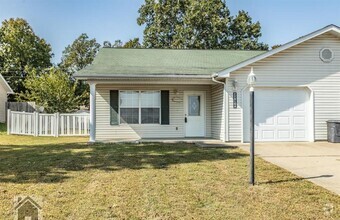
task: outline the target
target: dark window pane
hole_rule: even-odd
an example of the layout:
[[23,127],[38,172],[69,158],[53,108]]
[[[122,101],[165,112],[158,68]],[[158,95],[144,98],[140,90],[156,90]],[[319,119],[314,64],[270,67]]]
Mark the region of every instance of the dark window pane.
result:
[[139,122],[139,109],[137,108],[122,108],[120,109],[121,123],[134,124],[138,124]]
[[166,125],[170,124],[169,111],[170,110],[169,103],[169,91],[162,90],[161,93],[161,124]]
[[119,124],[118,111],[119,107],[118,90],[111,90],[110,93],[110,124],[113,125],[117,125]]
[[159,121],[160,115],[159,108],[142,108],[141,111],[141,123],[144,124],[159,124],[160,119]]

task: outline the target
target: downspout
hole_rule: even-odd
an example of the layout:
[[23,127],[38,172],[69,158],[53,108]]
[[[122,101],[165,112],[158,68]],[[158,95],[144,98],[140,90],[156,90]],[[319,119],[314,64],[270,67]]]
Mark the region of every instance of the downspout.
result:
[[223,84],[224,88],[223,86],[223,102],[225,106],[223,106],[224,108],[223,107],[224,121],[224,127],[223,142],[226,142],[227,140],[227,129],[226,129],[228,125],[226,124],[227,120],[226,116],[227,117],[230,117],[226,115],[227,111],[227,105],[229,105],[230,104],[225,102],[227,101],[226,96],[227,86],[225,81],[223,82],[222,82],[215,79],[219,76],[217,75],[219,74],[215,73],[213,74],[212,75],[212,81],[216,83]]

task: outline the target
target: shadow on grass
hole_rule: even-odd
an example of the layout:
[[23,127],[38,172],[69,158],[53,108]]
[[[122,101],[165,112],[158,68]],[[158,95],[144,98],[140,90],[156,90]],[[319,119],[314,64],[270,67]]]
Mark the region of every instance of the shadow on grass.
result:
[[317,176],[307,177],[302,177],[292,178],[280,180],[272,181],[268,181],[261,183],[260,182],[260,186],[262,184],[273,184],[289,182],[295,182],[305,180],[313,179],[324,178],[329,178],[334,176],[332,175],[321,175]]
[[231,150],[215,149],[206,150],[196,147],[192,144],[158,144],[154,143],[142,144],[97,144],[89,145],[85,143],[68,143],[66,144],[53,144],[34,146],[20,145],[0,146],[0,182],[12,182],[19,183],[34,182],[51,183],[60,182],[67,178],[70,178],[69,171],[102,170],[110,172],[114,172],[123,169],[165,169],[172,165],[191,163],[196,163],[204,161],[213,161],[235,159],[248,155]]

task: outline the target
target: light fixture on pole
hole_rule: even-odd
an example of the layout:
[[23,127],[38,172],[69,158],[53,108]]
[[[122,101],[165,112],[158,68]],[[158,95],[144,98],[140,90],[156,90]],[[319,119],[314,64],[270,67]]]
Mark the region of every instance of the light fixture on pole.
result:
[[249,75],[248,74],[247,82],[250,88],[249,87],[250,97],[250,184],[254,185],[255,183],[255,152],[254,148],[255,142],[255,138],[254,134],[255,134],[254,126],[255,122],[254,117],[254,86],[256,83],[256,76],[253,71],[253,67],[251,67],[251,71]]

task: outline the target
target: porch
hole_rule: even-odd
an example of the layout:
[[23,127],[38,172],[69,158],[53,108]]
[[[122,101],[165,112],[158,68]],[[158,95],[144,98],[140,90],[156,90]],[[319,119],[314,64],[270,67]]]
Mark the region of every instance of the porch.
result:
[[90,100],[91,110],[90,116],[91,122],[91,129],[90,142],[112,142],[131,141],[140,140],[145,141],[162,139],[162,141],[184,141],[189,142],[193,137],[193,142],[198,138],[212,138],[215,140],[225,140],[224,109],[224,86],[213,82],[209,79],[191,81],[187,79],[180,81],[177,79],[172,81],[158,80],[150,81],[144,79],[143,81],[129,81],[128,83],[118,82],[90,82],[91,94]]

